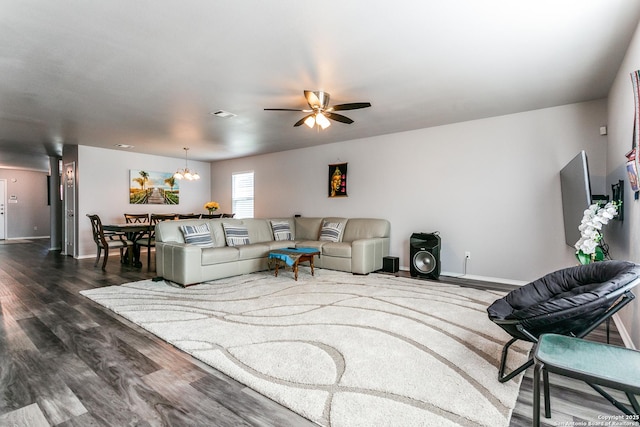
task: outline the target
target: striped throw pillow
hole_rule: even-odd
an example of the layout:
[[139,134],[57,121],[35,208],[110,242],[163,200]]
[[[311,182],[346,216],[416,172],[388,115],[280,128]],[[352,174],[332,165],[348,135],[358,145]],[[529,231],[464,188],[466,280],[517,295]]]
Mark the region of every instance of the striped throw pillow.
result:
[[203,224],[201,225],[181,225],[180,228],[183,234],[185,241],[185,243],[205,247],[213,247],[214,245],[211,234],[208,224]]
[[271,225],[274,238],[275,241],[292,240],[292,236],[290,228],[289,222],[285,221],[271,221]]
[[331,223],[324,221],[320,233],[319,240],[323,241],[338,242],[340,241],[342,231],[343,227],[343,223]]
[[228,246],[236,246],[249,244],[250,242],[247,228],[243,226],[233,225],[235,224],[222,223],[225,235],[226,242]]

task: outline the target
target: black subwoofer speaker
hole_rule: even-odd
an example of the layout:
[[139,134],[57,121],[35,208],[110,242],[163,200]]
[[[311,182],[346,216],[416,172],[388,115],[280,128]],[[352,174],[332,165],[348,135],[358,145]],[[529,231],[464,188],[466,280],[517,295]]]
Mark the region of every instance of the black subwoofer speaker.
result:
[[399,271],[399,259],[398,257],[386,256],[388,257],[383,257],[383,271],[385,272],[396,273]]
[[433,279],[438,279],[440,274],[440,259],[441,239],[437,233],[412,233],[410,240],[410,272],[412,277],[421,277]]

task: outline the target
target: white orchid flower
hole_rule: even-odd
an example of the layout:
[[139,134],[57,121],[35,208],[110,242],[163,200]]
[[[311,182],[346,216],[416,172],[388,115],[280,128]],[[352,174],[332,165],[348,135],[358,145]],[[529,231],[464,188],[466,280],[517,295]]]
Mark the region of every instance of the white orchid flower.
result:
[[609,202],[603,207],[596,203],[589,206],[585,211],[581,222],[578,227],[581,236],[574,246],[578,251],[584,254],[593,254],[596,250],[603,238],[601,232],[603,225],[608,224],[611,219],[615,218],[618,214],[618,206],[617,202]]
[[580,248],[583,252],[587,254],[591,254],[595,252],[595,248],[599,245],[597,243],[592,240],[586,240],[581,246]]
[[593,220],[588,222],[587,225],[588,227],[599,230],[602,228],[602,223],[601,223],[595,219]]

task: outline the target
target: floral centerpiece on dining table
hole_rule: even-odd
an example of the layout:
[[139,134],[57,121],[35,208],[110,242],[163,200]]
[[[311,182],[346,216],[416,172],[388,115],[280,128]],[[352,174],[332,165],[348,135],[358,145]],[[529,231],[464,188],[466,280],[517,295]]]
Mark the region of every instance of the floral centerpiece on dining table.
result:
[[576,257],[581,264],[587,264],[608,259],[608,246],[604,241],[602,228],[612,219],[617,216],[621,202],[615,201],[606,203],[603,207],[600,203],[594,203],[585,210],[583,218],[578,228],[582,236],[575,245],[576,250]]
[[220,206],[218,202],[212,201],[208,201],[204,206],[204,208],[208,211],[210,215],[218,209],[220,208]]

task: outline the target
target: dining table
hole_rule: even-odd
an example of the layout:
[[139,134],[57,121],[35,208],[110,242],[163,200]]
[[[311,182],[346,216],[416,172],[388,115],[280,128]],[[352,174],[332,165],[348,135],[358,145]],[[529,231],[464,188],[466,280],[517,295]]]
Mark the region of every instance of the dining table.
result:
[[137,240],[143,237],[148,236],[151,230],[151,225],[148,223],[123,223],[119,224],[107,224],[103,225],[103,230],[113,232],[123,233],[128,237],[126,238],[134,243],[133,248],[128,248],[125,254],[126,262],[133,266],[138,267],[142,266],[140,259],[140,247],[136,244]]

